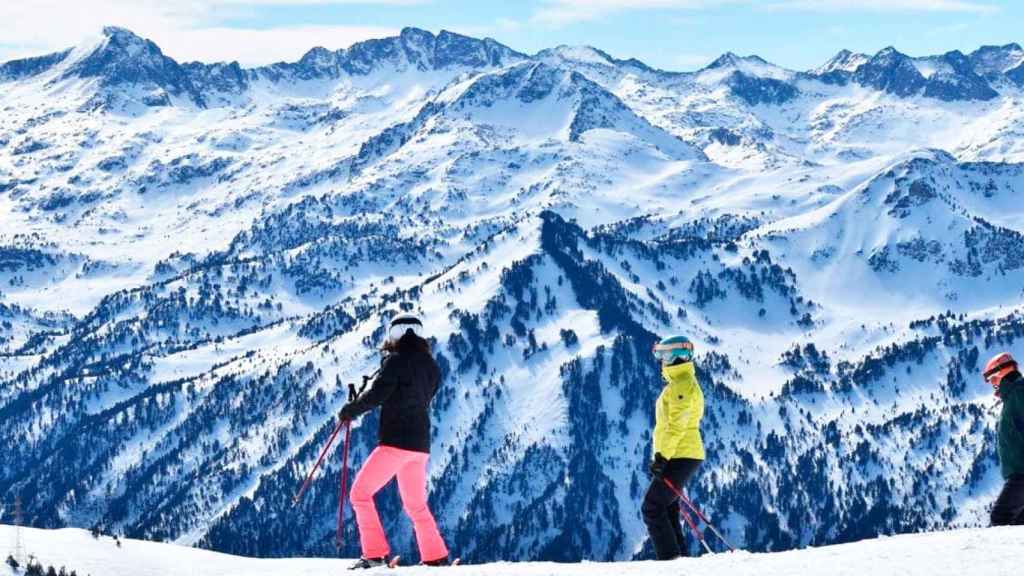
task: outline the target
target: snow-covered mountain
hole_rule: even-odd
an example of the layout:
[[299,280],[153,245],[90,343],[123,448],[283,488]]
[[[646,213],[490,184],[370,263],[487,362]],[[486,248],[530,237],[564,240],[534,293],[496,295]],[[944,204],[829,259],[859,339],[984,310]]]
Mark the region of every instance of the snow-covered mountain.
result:
[[[1002,348],[1022,354],[1024,138],[1020,49],[1014,45],[915,58],[889,48],[871,56],[843,52],[815,71],[792,71],[751,56],[724,55],[696,73],[668,72],[588,47],[558,47],[529,56],[490,40],[413,29],[337,51],[314,48],[298,61],[248,70],[232,63],[179,63],[130,31],[109,27],[98,38],[63,52],[0,65],[0,451],[0,493],[6,505],[20,495],[33,527],[84,527],[256,556],[332,555],[335,481],[321,479],[296,509],[290,498],[331,429],[349,382],[374,369],[385,320],[402,309],[425,316],[445,377],[435,410],[431,498],[452,548],[469,561],[625,559],[649,555],[639,514],[659,374],[649,352],[658,336],[683,332],[697,342],[699,373],[709,403],[704,428],[709,457],[690,491],[745,549],[776,550],[983,522],[997,485],[991,392],[977,375],[979,363]],[[380,503],[401,545],[412,537],[393,493]],[[374,441],[375,416],[367,416],[354,433],[354,461],[362,459]],[[342,555],[356,554],[351,525]]]

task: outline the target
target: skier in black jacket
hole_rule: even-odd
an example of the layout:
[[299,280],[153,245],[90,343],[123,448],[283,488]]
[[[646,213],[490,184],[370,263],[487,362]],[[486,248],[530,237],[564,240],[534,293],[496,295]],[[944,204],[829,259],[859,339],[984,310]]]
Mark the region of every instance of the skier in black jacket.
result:
[[998,425],[998,453],[1005,484],[991,512],[991,525],[1024,525],[1024,378],[1019,371],[1017,363],[1010,354],[1005,352],[995,356],[986,364],[983,375],[987,382],[992,385],[996,395],[1002,402],[1002,408]]
[[399,315],[392,319],[384,349],[386,355],[380,371],[369,390],[342,408],[338,417],[348,421],[380,405],[379,444],[370,455],[356,476],[350,495],[360,535],[362,558],[351,569],[370,568],[387,564],[390,550],[374,501],[374,495],[396,476],[404,510],[413,523],[422,563],[434,566],[448,564],[448,551],[427,503],[426,475],[430,448],[430,428],[429,405],[438,388],[440,372],[431,354],[429,343],[422,337],[423,323],[414,315]]

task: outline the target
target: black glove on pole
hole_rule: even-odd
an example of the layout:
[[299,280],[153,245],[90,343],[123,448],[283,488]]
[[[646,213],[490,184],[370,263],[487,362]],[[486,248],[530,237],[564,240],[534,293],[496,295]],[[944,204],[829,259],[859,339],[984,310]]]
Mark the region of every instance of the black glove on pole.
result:
[[344,421],[349,421],[354,419],[355,413],[354,415],[355,409],[353,403],[348,403],[339,411],[338,416],[339,420]]
[[669,461],[659,453],[656,453],[654,459],[649,466],[649,471],[652,477],[659,480],[663,479]]

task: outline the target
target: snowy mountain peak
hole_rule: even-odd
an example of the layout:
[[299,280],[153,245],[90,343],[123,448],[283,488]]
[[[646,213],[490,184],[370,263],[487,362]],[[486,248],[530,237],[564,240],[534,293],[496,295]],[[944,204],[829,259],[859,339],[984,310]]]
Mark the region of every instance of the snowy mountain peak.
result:
[[[138,88],[138,97],[148,106],[161,106],[171,104],[170,96],[184,96],[197,105],[205,106],[203,97],[193,84],[186,71],[174,60],[164,55],[159,47],[152,41],[142,38],[123,28],[108,26],[103,29],[103,39],[91,50],[68,64],[62,75],[62,79],[98,79],[102,88],[120,87],[130,85]],[[91,106],[108,108],[125,99],[131,99],[136,95],[106,92]],[[75,53],[87,52],[79,47]]]
[[141,49],[153,44],[149,41],[140,37],[133,32],[125,28],[117,26],[106,26],[102,28],[102,35],[113,43],[124,47],[133,46],[137,47]]
[[[411,26],[407,26],[402,28],[399,34],[399,38],[408,43],[413,44],[420,43],[418,44],[425,45],[429,44],[434,41],[435,35],[427,30]],[[442,30],[439,34],[446,34],[449,32]]]
[[435,38],[433,64],[435,68],[446,68],[458,66],[474,68],[499,67],[526,59],[526,55],[518,52],[490,38],[479,39],[443,30]]
[[308,51],[293,65],[284,64],[283,66],[292,66],[297,77],[302,79],[325,78],[337,78],[341,73],[339,56],[343,51],[334,52],[323,47],[314,47]]
[[911,58],[890,46],[880,51],[856,69],[852,78],[859,84],[904,97],[918,94],[924,87],[925,79],[915,66]]
[[975,73],[970,60],[962,52],[955,50],[942,55],[919,58],[912,58],[889,46],[857,68],[852,77],[857,83],[902,97],[908,97],[920,95],[947,101],[989,100],[999,95],[985,79]]
[[702,69],[697,72],[697,78],[722,80],[737,71],[749,76],[787,81],[791,80],[796,75],[791,71],[771,63],[756,55],[744,56],[739,56],[731,52],[727,52]]
[[454,69],[483,70],[504,66],[526,60],[527,56],[489,38],[478,39],[443,30],[436,35],[420,28],[406,27],[397,36],[367,40],[354,44],[346,49],[332,51],[319,47],[310,50],[296,63],[281,63],[256,69],[254,74],[276,82],[294,80],[336,79],[342,76],[366,76],[381,71],[425,71]]
[[997,97],[998,93],[988,84],[987,80],[977,74],[969,58],[958,50],[953,50],[939,57],[921,58],[914,59],[914,64],[927,80],[924,95],[946,101],[965,100],[990,100]]
[[813,75],[823,75],[834,72],[847,72],[852,73],[860,66],[870,59],[868,55],[860,53],[854,53],[848,50],[843,49],[825,63],[812,71]]
[[102,29],[103,41],[85,57],[68,70],[68,74],[77,74],[83,76],[99,76],[112,71],[116,73],[119,66],[158,67],[176,64],[173,60],[165,56],[157,45],[151,41],[140,37],[128,30],[120,27],[109,26]]
[[619,59],[600,49],[590,46],[580,46],[560,45],[556,47],[542,50],[533,55],[533,59],[555,66],[559,66],[582,70],[593,76],[603,78],[602,83],[610,83],[612,78],[621,78],[621,75],[633,73],[648,74],[664,77],[673,76],[677,74],[654,69],[636,58]]
[[463,118],[485,118],[488,124],[516,128],[524,135],[566,139],[571,142],[579,142],[588,131],[599,129],[608,129],[630,136],[674,158],[684,160],[705,160],[703,153],[660,128],[655,127],[624,104],[620,98],[581,73],[541,62],[525,63],[482,76],[470,83],[445,109],[444,116]]
[[298,63],[302,65],[321,65],[335,62],[335,52],[319,46],[310,49],[301,57]]
[[[346,50],[335,52],[338,68],[350,74],[363,75],[388,67],[398,70],[413,69],[424,71],[461,67],[476,69],[501,66],[523,60],[526,56],[491,39],[478,39],[443,30],[436,35],[424,29],[406,27],[395,37],[369,40],[355,44]],[[329,55],[317,54],[325,63],[329,63]]]
[[995,76],[1006,73],[1024,63],[1024,50],[1018,43],[1012,43],[1001,46],[989,45],[983,46],[968,55],[970,61],[975,72],[983,76]]
[[874,67],[883,67],[891,69],[903,69],[909,71],[909,67],[913,67],[913,58],[892,46],[888,46],[869,58],[867,63]]
[[776,67],[757,55],[740,56],[730,51],[723,54],[708,65],[703,69],[740,68],[763,67]]
[[556,57],[566,61],[584,64],[608,66],[614,65],[614,59],[609,55],[603,51],[590,46],[578,46],[560,45],[556,47],[542,51],[537,54],[538,59],[544,59],[552,57]]
[[797,96],[799,92],[792,82],[796,75],[790,71],[772,64],[757,56],[738,56],[731,52],[727,52],[696,73],[696,78],[699,83],[707,85],[725,85],[735,97],[750,105],[767,104],[780,104],[791,100]]
[[910,57],[897,49],[893,46],[890,45],[880,50],[874,57],[874,59],[883,59],[892,60],[909,59]]
[[163,54],[155,44],[138,36],[126,29],[114,26],[103,27],[100,34],[91,36],[75,47],[59,52],[41,56],[15,60],[0,65],[0,79],[21,79],[37,75],[51,69],[58,64],[65,63],[68,69],[63,74],[67,77],[73,76],[94,77],[103,75],[103,67],[113,61],[124,61],[142,57],[156,62],[163,58]]

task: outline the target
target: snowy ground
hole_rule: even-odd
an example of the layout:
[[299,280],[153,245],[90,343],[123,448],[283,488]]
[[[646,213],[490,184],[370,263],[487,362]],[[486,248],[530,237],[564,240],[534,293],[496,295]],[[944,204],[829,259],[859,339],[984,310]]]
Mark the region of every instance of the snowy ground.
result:
[[[619,576],[674,576],[694,574],[770,576],[803,575],[856,576],[961,574],[973,576],[1017,574],[1024,559],[1024,528],[973,529],[889,537],[849,544],[776,553],[754,554],[742,552],[663,563],[641,562],[564,564],[544,563],[504,563],[457,567],[451,572],[464,576],[593,576],[611,574]],[[36,556],[43,565],[65,566],[81,575],[104,576],[308,576],[343,572],[351,561],[323,559],[250,559],[168,544],[124,539],[119,549],[111,538],[93,539],[86,531],[77,529],[52,530],[23,529],[22,536],[26,551]],[[12,526],[0,526],[0,548],[5,558],[13,545],[15,532]],[[432,573],[438,569],[410,567],[401,572]],[[13,572],[3,564],[0,574],[7,576]]]

